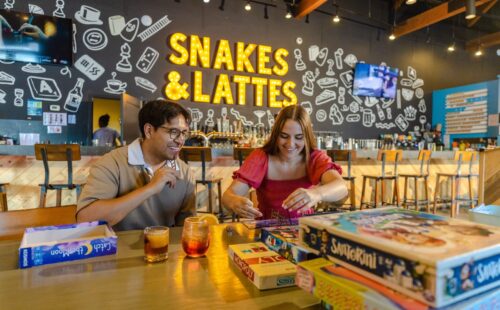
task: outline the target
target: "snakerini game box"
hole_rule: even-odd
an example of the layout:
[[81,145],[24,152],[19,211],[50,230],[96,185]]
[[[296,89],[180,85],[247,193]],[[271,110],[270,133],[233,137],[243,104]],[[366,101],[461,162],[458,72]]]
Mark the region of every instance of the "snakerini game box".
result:
[[381,208],[354,212],[304,217],[299,219],[299,243],[338,264],[368,277],[404,294],[434,307],[442,307],[494,288],[500,286],[500,228],[425,213],[397,208]]
[[19,267],[24,268],[67,261],[82,259],[100,256],[115,254],[117,250],[117,236],[109,226],[104,222],[94,221],[68,225],[47,226],[28,228],[25,230],[19,250]]
[[248,279],[260,290],[293,286],[295,285],[296,266],[277,253],[268,249],[263,243],[259,242],[247,243],[243,244],[229,245],[228,250],[229,257]]
[[299,262],[315,258],[317,257],[317,255],[301,246],[298,245],[299,230],[297,226],[279,226],[275,227],[261,228],[260,241],[264,243],[267,247],[276,252],[290,261],[295,264]]

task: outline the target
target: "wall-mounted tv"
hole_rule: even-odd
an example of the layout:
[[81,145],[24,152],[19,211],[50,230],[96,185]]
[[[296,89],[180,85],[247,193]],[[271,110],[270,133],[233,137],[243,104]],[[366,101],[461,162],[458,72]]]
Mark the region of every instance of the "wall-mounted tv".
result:
[[53,64],[72,65],[72,23],[71,19],[62,18],[0,9],[0,23],[1,27],[0,36],[0,59],[43,64]]
[[386,66],[382,66],[363,63],[357,63],[355,67],[353,86],[353,95],[362,96],[378,97],[391,98],[395,98],[396,93],[397,79],[399,71],[397,68],[393,68]]

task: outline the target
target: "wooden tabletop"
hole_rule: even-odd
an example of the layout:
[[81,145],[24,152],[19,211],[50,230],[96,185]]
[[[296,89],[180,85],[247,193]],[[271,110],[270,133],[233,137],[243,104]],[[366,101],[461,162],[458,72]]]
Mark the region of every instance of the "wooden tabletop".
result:
[[228,245],[253,241],[257,231],[248,229],[239,223],[211,226],[211,245],[206,257],[194,259],[186,258],[180,243],[181,228],[172,228],[170,234],[169,261],[148,265],[143,259],[143,248],[142,231],[118,232],[118,254],[71,262],[40,266],[22,270],[17,267],[19,241],[0,241],[0,300],[2,309],[97,309],[101,308],[138,309],[234,309],[242,310],[255,309],[314,309],[318,307],[318,300],[297,287],[259,291],[233,264],[228,258],[227,251]]

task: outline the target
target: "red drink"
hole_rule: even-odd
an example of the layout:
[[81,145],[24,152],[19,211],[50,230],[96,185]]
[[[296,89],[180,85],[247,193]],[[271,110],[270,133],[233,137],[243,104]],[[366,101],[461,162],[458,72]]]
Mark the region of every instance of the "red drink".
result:
[[189,257],[197,257],[204,256],[209,248],[210,240],[209,230],[209,226],[206,220],[203,220],[199,217],[190,217],[185,220],[182,235],[182,245],[185,252]]
[[183,249],[188,256],[191,257],[197,257],[204,256],[208,250],[210,242],[211,241],[207,238],[204,240],[184,240],[182,241],[182,245]]

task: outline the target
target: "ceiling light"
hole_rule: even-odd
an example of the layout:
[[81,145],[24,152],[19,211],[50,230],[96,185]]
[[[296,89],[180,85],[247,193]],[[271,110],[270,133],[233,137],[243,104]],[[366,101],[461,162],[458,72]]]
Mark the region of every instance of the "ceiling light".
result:
[[396,37],[393,33],[391,33],[388,38],[389,38],[389,40],[393,41],[394,39],[395,41]]
[[475,0],[466,0],[466,13],[465,18],[468,19],[472,19],[476,17],[476,13]]
[[203,0],[204,3],[209,3],[211,1],[209,0]]
[[481,49],[479,47],[478,49],[475,53],[474,55],[478,57],[483,55],[483,53]]
[[335,15],[332,20],[334,23],[339,23],[340,21],[340,17],[337,15]]
[[408,5],[411,5],[416,3],[418,1],[416,0],[406,0],[406,2],[404,2]]
[[244,8],[245,8],[246,11],[250,11],[252,8],[250,2],[251,1],[247,1],[247,2]]
[[448,45],[447,51],[450,52],[454,52],[455,50],[455,43],[451,44],[449,47]]
[[293,17],[291,12],[290,7],[291,6],[287,5],[287,11],[285,17],[287,19],[291,19]]

